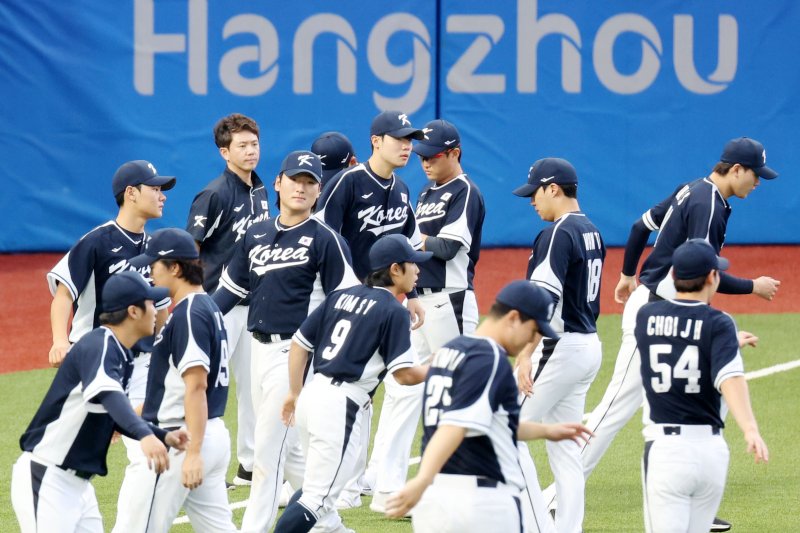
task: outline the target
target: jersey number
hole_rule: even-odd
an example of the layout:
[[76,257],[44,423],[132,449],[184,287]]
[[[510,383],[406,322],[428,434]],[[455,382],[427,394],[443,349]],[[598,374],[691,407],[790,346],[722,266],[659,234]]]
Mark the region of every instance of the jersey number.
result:
[[659,393],[669,392],[672,384],[672,378],[688,380],[684,389],[685,393],[700,393],[700,388],[699,382],[701,375],[699,368],[699,350],[697,346],[687,346],[675,364],[674,368],[665,362],[659,362],[659,356],[671,354],[673,346],[669,344],[656,344],[650,346],[649,360],[652,371],[658,375],[651,377],[651,385],[654,392]]
[[587,302],[594,302],[597,298],[599,293],[602,269],[602,260],[598,258],[599,259],[593,259],[589,261],[587,270],[588,272],[587,297]]
[[436,426],[438,422],[441,407],[448,407],[451,403],[451,399],[449,390],[452,385],[452,376],[432,375],[427,380],[425,393],[426,397],[425,402],[424,425],[429,426]]
[[323,359],[330,360],[336,357],[346,340],[351,328],[351,322],[346,319],[341,319],[336,323],[330,336],[331,344],[324,348],[321,355]]
[[[230,378],[228,364],[228,347],[227,340],[225,339],[221,341],[220,352],[220,362],[216,382],[216,386],[221,386],[225,387],[229,386],[229,382]],[[218,330],[224,331],[223,320],[222,314],[215,311],[214,316],[216,320]]]

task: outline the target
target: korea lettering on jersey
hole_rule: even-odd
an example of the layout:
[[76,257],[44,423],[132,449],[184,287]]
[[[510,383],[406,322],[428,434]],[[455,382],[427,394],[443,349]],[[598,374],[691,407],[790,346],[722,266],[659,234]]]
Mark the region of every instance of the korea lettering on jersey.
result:
[[374,242],[384,234],[402,234],[408,237],[414,249],[422,246],[421,236],[409,200],[409,190],[405,183],[394,175],[388,180],[376,176],[365,162],[335,176],[333,180],[327,184],[318,202],[319,207],[314,216],[323,221],[345,238],[351,248],[354,269],[359,279],[363,279],[370,271],[368,256],[369,250]]
[[107,475],[106,456],[115,427],[115,423],[98,399],[101,394],[111,392],[125,394],[133,368],[133,360],[131,352],[123,347],[109,329],[100,327],[87,334],[71,348],[68,358],[64,359],[48,392],[32,421],[20,439],[21,448],[52,464],[100,475]]
[[208,184],[193,200],[187,221],[187,230],[200,244],[200,256],[204,266],[205,277],[203,286],[207,292],[215,289],[224,266],[230,260],[236,245],[244,236],[248,228],[254,223],[263,221],[269,218],[268,194],[261,180],[255,172],[251,173],[252,186],[249,186],[230,170],[226,168],[220,176]]
[[[73,317],[69,340],[74,343],[85,334],[99,326],[99,316],[102,311],[100,304],[100,296],[102,288],[106,282],[113,274],[128,270],[138,271],[146,278],[150,278],[150,265],[135,270],[127,260],[144,252],[149,236],[144,233],[139,234],[128,232],[112,220],[93,229],[81,238],[47,275],[48,284],[51,294],[55,295],[59,283],[68,288],[73,300]],[[148,340],[144,339],[137,344],[141,351],[150,351],[152,339]],[[155,304],[158,309],[165,309],[170,303],[169,297]]]
[[718,254],[724,243],[727,224],[731,211],[730,205],[713,182],[707,178],[701,178],[682,186],[672,195],[643,215],[643,220],[648,228],[659,230],[653,250],[644,262],[640,275],[640,281],[652,292],[664,298],[673,298],[675,294],[674,285],[670,274],[672,254],[677,247],[688,239],[699,238],[706,240]]
[[293,339],[307,350],[314,352],[314,366],[315,372],[356,385],[371,396],[388,370],[390,372],[415,365],[415,356],[410,343],[410,320],[408,312],[387,289],[358,285],[347,289],[333,292],[325,300],[304,322]]
[[495,342],[487,338],[463,335],[447,343],[435,353],[425,382],[422,418],[423,426],[423,453],[438,426],[445,424],[463,427],[467,432],[465,438],[442,468],[441,473],[481,476],[522,489],[526,486],[518,460],[519,453],[516,444],[520,410],[517,398],[518,392],[506,351]]
[[596,320],[599,313],[599,299],[602,269],[606,251],[602,238],[598,230],[581,211],[566,214],[545,229],[537,236],[529,262],[526,277],[549,291],[555,298],[556,307],[551,324],[557,332],[596,333]]
[[187,370],[200,365],[208,372],[206,393],[209,419],[224,415],[227,400],[229,377],[227,340],[221,312],[211,297],[204,293],[192,293],[176,304],[156,340],[151,358],[146,395],[142,414],[143,418],[163,427],[175,427],[183,425],[185,419],[184,404],[185,388],[182,376]]
[[418,265],[420,270],[417,286],[431,288],[473,289],[474,269],[479,257],[483,222],[485,217],[484,201],[477,187],[466,175],[462,174],[443,185],[428,184],[419,195],[415,215],[420,232],[425,235],[452,240],[460,243],[461,247],[453,258],[448,261],[435,257]]
[[638,312],[635,333],[641,356],[641,371],[647,407],[645,414],[645,423],[703,425],[723,427],[727,409],[720,394],[721,383],[727,378],[744,375],[735,322],[730,316],[701,302],[678,300],[664,300],[647,304]]
[[[323,300],[325,293],[359,284],[352,270],[349,248],[340,235],[318,220],[310,218],[292,227],[282,226],[277,217],[251,225],[245,237],[239,244],[229,264],[222,274],[219,290],[213,297],[218,303],[226,299],[225,293],[238,299],[251,294],[248,322],[248,330],[264,333],[293,334],[308,315]],[[219,307],[225,311],[230,304],[223,302]]]

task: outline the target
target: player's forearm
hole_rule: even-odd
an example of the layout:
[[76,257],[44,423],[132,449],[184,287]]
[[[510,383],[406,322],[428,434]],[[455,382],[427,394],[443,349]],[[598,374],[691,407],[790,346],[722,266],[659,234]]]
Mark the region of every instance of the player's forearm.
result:
[[59,284],[57,291],[51,303],[50,317],[51,321],[52,339],[54,344],[59,343],[69,342],[68,337],[69,323],[72,313],[72,307],[73,301],[69,292],[63,284]]
[[154,433],[148,424],[134,412],[127,397],[121,392],[110,391],[101,393],[96,397],[105,409],[116,425],[120,433],[132,439],[139,440]]
[[631,228],[628,239],[625,246],[622,271],[626,276],[635,276],[638,263],[645,248],[651,231],[645,225],[641,219],[638,219]]
[[289,367],[289,390],[296,398],[300,394],[303,384],[303,377],[308,359],[309,352],[302,347],[297,342],[292,341],[289,354],[288,369]]
[[435,475],[439,473],[447,461],[452,455],[464,439],[466,434],[466,428],[444,424],[438,427],[425,449],[416,478],[422,478],[428,485],[432,482]]
[[526,422],[520,421],[517,432],[517,439],[525,441],[541,439],[546,438],[546,428],[544,424],[533,422]]
[[462,245],[458,242],[450,239],[428,236],[424,242],[424,250],[432,252],[435,257],[447,261],[453,259],[457,254]]
[[430,365],[419,365],[421,366],[416,366],[399,369],[392,374],[398,384],[406,386],[420,384],[424,381],[427,375]]
[[730,411],[743,433],[751,431],[758,432],[758,426],[751,405],[748,386],[744,376],[738,376],[726,379],[719,387]]
[[187,449],[188,453],[200,453],[202,446],[208,418],[208,407],[205,387],[193,387],[191,390],[187,387],[184,400],[184,406],[186,427],[191,437],[190,443]]
[[725,272],[720,272],[720,283],[718,288],[718,292],[724,294],[751,294],[753,291],[753,280],[749,279],[741,278],[732,275]]
[[222,313],[226,314],[236,306],[243,298],[227,289],[224,285],[220,284],[216,290],[211,295],[214,301],[217,305]]

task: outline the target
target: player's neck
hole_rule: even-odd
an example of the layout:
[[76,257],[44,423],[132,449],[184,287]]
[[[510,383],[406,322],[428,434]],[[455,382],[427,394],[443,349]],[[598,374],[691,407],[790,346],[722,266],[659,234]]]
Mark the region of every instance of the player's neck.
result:
[[578,202],[576,198],[571,198],[564,196],[562,196],[556,205],[553,212],[554,220],[558,220],[559,219],[566,214],[569,213],[580,211],[580,207]]
[[[491,339],[508,351],[508,347],[505,339],[506,327],[504,327],[504,322],[488,316],[478,326],[475,331],[476,336],[486,337]],[[518,354],[509,354],[515,356]]]
[[712,172],[708,179],[716,186],[720,193],[726,200],[733,195],[733,190],[729,181],[726,176],[723,176],[715,172]]
[[132,323],[130,319],[127,319],[120,324],[114,325],[105,325],[111,331],[117,339],[124,347],[129,349],[137,343],[142,336],[139,332],[136,331],[136,326]]
[[148,219],[142,216],[130,208],[123,205],[120,209],[116,218],[115,221],[121,228],[132,233],[143,233],[144,231],[145,224]]
[[707,285],[702,291],[696,292],[677,292],[675,299],[679,300],[696,301],[701,302],[709,305],[713,294]]
[[376,153],[373,153],[368,162],[370,168],[374,174],[383,179],[390,179],[396,167],[387,162]]
[[229,164],[227,166],[228,170],[235,174],[240,179],[247,185],[252,188],[252,172],[243,170],[239,168],[234,167]]
[[441,186],[446,184],[454,180],[459,176],[463,174],[463,171],[459,165],[454,171],[454,173],[450,174],[448,178],[442,179],[436,181],[436,186]]
[[179,279],[175,287],[170,288],[170,297],[174,305],[181,301],[189,295],[195,293],[201,293],[205,291],[201,285],[194,285]]

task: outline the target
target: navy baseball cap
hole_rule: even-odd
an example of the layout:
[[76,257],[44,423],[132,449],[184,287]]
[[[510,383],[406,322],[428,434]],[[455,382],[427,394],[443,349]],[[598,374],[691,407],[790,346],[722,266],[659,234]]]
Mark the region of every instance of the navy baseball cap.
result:
[[159,301],[169,296],[168,288],[150,286],[143,276],[137,272],[128,270],[111,276],[102,289],[102,312],[112,312],[124,309],[131,305],[147,300]]
[[528,176],[527,183],[514,190],[513,194],[522,197],[530,197],[534,195],[538,188],[553,183],[560,185],[577,184],[578,180],[575,168],[567,160],[559,158],[545,158],[537,161],[530,167]]
[[542,288],[530,281],[524,280],[517,280],[509,283],[502,288],[494,300],[499,303],[516,310],[535,320],[539,331],[545,338],[558,339],[559,335],[553,330],[549,323],[553,316],[554,310],[553,298]]
[[778,173],[766,166],[766,153],[762,144],[756,140],[745,137],[740,137],[727,142],[720,157],[721,162],[733,164],[737,163],[742,165],[751,169],[761,178],[770,180],[777,177]]
[[416,263],[427,261],[433,256],[432,252],[420,251],[415,251],[405,236],[400,234],[392,234],[381,237],[373,244],[369,252],[370,265],[373,272],[387,268],[395,263],[403,263],[407,262]]
[[456,147],[460,147],[460,136],[458,131],[453,124],[445,120],[439,119],[428,122],[422,129],[424,136],[418,143],[414,144],[412,150],[419,155],[426,158],[431,157],[437,154]]
[[348,166],[351,159],[355,154],[350,140],[340,132],[330,131],[322,134],[314,141],[311,147],[311,151],[319,156],[322,167],[322,176],[324,181],[326,181],[344,168]]
[[723,271],[728,269],[729,265],[729,261],[724,258],[718,257],[712,246],[707,241],[697,238],[688,240],[679,246],[673,253],[672,259],[673,277],[679,280],[689,280],[705,276],[713,270]]
[[127,186],[134,186],[142,184],[150,186],[160,186],[163,191],[169,190],[175,186],[177,179],[173,176],[160,176],[154,166],[150,162],[143,160],[133,160],[125,163],[118,168],[113,177],[112,182],[112,190],[115,197],[126,190]]
[[199,258],[199,252],[193,237],[187,231],[177,228],[166,228],[155,231],[152,235],[147,245],[145,252],[129,260],[129,263],[135,268],[140,268],[151,264],[160,259],[195,259]]
[[396,138],[405,138],[409,137],[420,141],[424,136],[423,131],[412,127],[411,123],[406,114],[399,111],[384,111],[376,116],[372,122],[370,130],[370,135],[382,135],[386,134]]
[[280,173],[292,177],[303,173],[311,175],[317,182],[322,182],[322,164],[319,156],[311,151],[293,151],[286,156],[281,164]]

